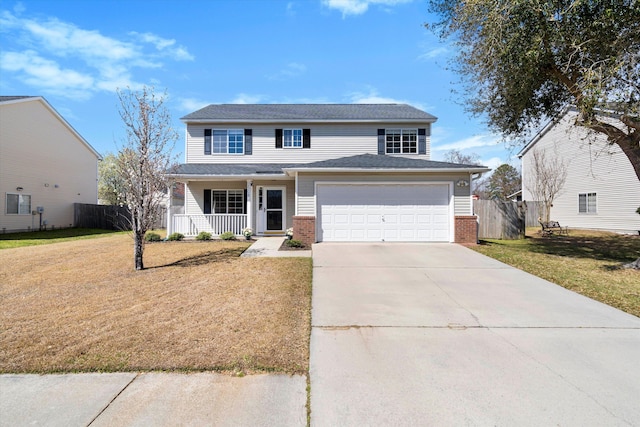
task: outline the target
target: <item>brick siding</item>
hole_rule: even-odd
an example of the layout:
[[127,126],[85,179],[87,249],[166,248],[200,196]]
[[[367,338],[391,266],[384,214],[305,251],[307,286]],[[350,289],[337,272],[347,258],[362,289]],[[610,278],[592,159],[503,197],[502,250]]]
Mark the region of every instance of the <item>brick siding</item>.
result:
[[455,216],[455,234],[454,239],[455,243],[472,244],[476,244],[477,242],[478,225],[476,216]]
[[312,244],[316,242],[315,229],[315,216],[293,216],[293,239],[298,240],[305,244],[306,246],[311,247]]

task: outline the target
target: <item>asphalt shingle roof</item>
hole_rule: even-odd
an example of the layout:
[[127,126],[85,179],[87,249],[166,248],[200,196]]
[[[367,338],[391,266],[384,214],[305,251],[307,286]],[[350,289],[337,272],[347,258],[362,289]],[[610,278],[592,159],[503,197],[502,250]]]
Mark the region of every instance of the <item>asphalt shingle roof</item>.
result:
[[275,175],[285,175],[282,169],[285,168],[295,166],[291,164],[180,164],[174,173],[178,175],[258,175],[262,174]]
[[365,169],[458,169],[483,168],[484,166],[460,164],[402,157],[391,156],[387,155],[363,154],[358,155],[303,164],[295,166],[296,169],[342,168]]
[[20,99],[33,98],[35,97],[33,96],[0,96],[0,102],[4,102],[16,100]]
[[182,117],[182,121],[201,121],[208,120],[215,121],[234,120],[259,121],[278,120],[282,121],[291,120],[396,120],[412,120],[435,121],[436,117],[423,111],[406,104],[212,104],[208,106]]
[[459,164],[384,155],[365,154],[302,164],[180,164],[174,174],[181,175],[206,176],[206,175],[231,176],[236,175],[240,176],[255,175],[284,175],[283,169],[355,169],[378,169],[382,170],[389,169],[473,169],[486,168],[483,166]]

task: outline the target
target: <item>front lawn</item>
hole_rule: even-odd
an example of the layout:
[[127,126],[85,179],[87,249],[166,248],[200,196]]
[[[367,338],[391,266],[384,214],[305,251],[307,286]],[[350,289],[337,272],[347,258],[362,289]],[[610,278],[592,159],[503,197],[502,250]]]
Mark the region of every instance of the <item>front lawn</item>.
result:
[[0,251],[0,372],[39,372],[185,370],[210,370],[238,372],[269,371],[304,373],[308,370],[308,351],[310,328],[311,260],[307,258],[238,258],[250,243],[242,241],[166,242],[147,244],[145,252],[145,271],[133,271],[133,245],[129,234],[117,234],[99,238],[4,250]]
[[111,234],[118,233],[113,231],[100,229],[70,228],[64,229],[15,233],[8,233],[0,234],[0,249],[14,248],[26,246],[30,246],[55,243],[74,240],[87,239],[104,236],[106,234]]
[[472,249],[503,262],[574,291],[640,317],[640,271],[620,269],[621,264],[632,262],[640,256],[640,236],[621,235],[610,233],[581,230],[571,230],[568,236],[560,236],[540,237],[538,228],[527,229],[527,238],[523,240],[486,240]]

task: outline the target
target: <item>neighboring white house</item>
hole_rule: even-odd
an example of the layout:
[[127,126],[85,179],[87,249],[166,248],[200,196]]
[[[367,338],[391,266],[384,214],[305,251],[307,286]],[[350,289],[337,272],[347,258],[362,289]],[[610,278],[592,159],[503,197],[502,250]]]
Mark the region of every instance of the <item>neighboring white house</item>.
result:
[[97,203],[97,175],[99,154],[43,97],[26,97],[0,96],[0,232],[36,230],[45,225],[49,228],[71,227],[74,220],[73,203]]
[[284,235],[286,228],[294,227],[294,237],[308,243],[322,241],[420,241],[467,242],[476,240],[476,219],[473,215],[469,183],[473,175],[488,171],[486,167],[430,161],[430,128],[437,118],[406,104],[274,104],[269,105],[211,105],[181,118],[186,124],[185,164],[180,165],[174,177],[185,184],[185,214],[169,217],[168,229],[191,236],[205,230],[216,234],[230,230],[239,235],[244,227],[250,227],[259,235]]
[[[558,158],[566,165],[567,175],[563,189],[554,201],[550,218],[572,228],[593,229],[636,234],[640,229],[640,216],[636,212],[640,204],[640,183],[628,159],[617,145],[608,144],[603,134],[591,132],[584,128],[574,124],[578,113],[573,109],[568,109],[561,117],[551,122],[529,142],[518,155],[522,161],[523,200],[530,201],[535,200],[526,184],[533,176],[532,167],[533,153],[537,150],[544,150],[546,158]],[[608,117],[605,119],[618,126],[623,126],[621,122]]]

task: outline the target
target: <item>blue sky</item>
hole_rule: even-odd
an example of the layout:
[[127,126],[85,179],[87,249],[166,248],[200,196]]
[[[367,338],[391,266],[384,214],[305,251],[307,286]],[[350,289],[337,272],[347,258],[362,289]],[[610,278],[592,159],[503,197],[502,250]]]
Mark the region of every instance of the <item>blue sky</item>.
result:
[[210,103],[359,103],[404,102],[438,116],[432,135],[432,159],[439,161],[449,148],[479,154],[484,164],[494,168],[506,161],[518,166],[515,154],[489,132],[483,123],[464,112],[461,100],[453,94],[458,77],[444,69],[454,50],[424,28],[423,23],[433,21],[423,0],[304,0],[170,1],[166,0],[88,1],[57,0],[16,2],[0,0],[0,95],[42,95],[101,153],[115,152],[124,132],[117,110],[116,88],[138,88],[146,84],[168,92],[168,106],[181,137],[175,151],[183,162],[184,127],[179,118]]

